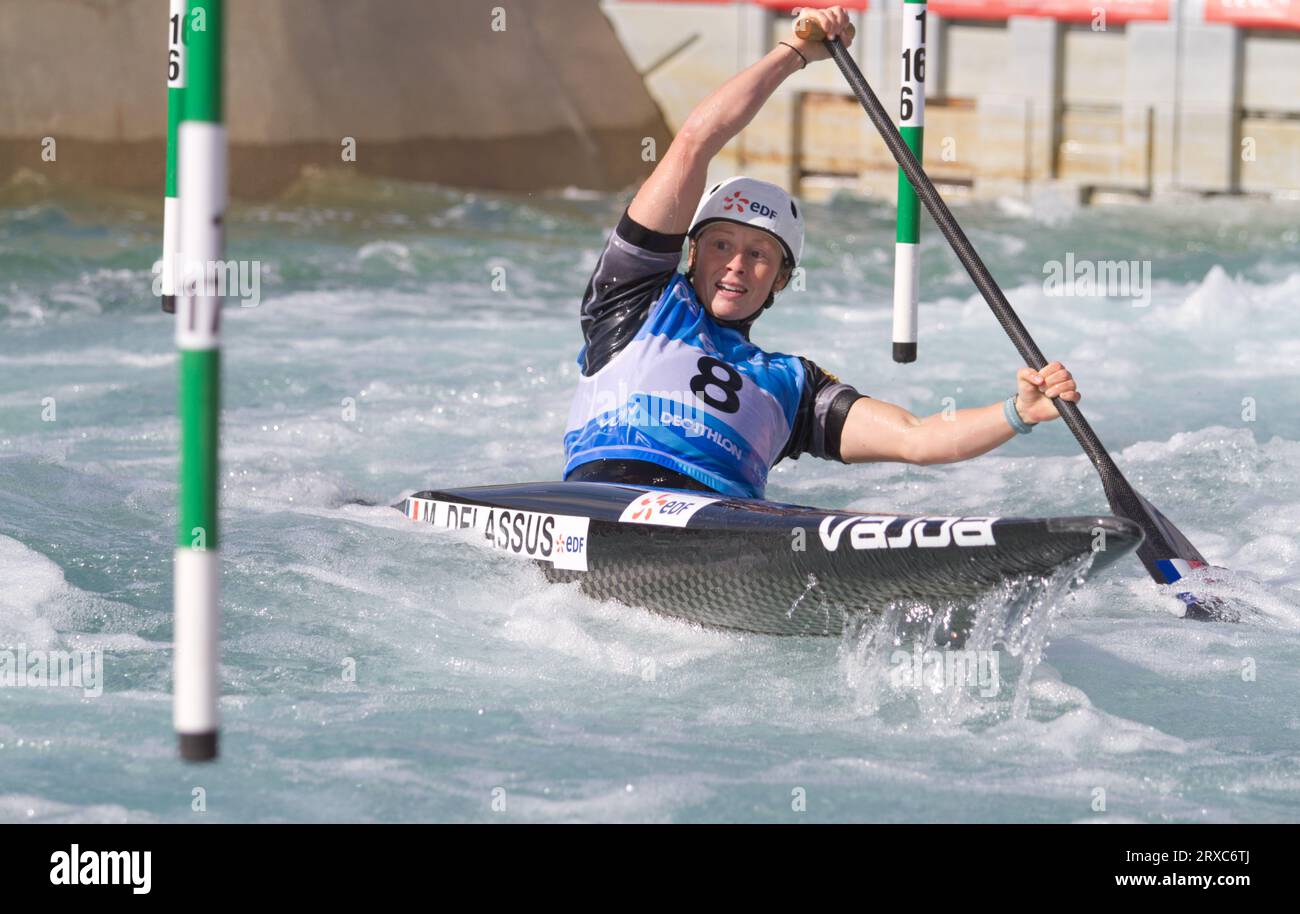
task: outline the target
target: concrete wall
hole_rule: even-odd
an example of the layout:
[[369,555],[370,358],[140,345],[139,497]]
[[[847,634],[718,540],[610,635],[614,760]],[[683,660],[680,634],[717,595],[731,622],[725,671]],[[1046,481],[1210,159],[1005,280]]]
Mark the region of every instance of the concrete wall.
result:
[[[228,0],[227,120],[232,142],[232,188],[237,196],[260,197],[285,189],[309,166],[348,168],[367,174],[518,191],[569,185],[608,190],[625,188],[648,175],[647,137],[660,156],[691,108],[712,89],[774,45],[790,29],[786,15],[749,3],[662,3],[613,0]],[[1300,33],[1256,31],[1200,22],[1199,6],[1184,7],[1181,37],[1175,23],[1138,22],[1101,31],[1022,16],[999,22],[929,20],[925,165],[938,180],[983,194],[1026,193],[1038,182],[1145,193],[1300,192]],[[165,0],[3,0],[0,4],[0,182],[25,169],[52,180],[152,192],[162,188],[165,125],[164,38]],[[742,171],[813,191],[846,184],[885,198],[897,192],[896,168],[832,64],[797,73],[714,164],[714,176]],[[854,55],[888,109],[897,108],[901,0],[880,0],[859,15]],[[357,140],[357,163],[342,163],[342,138]],[[43,138],[57,141],[57,161],[42,161]],[[491,28],[497,7],[505,11],[505,31]]]
[[1242,189],[1250,191],[1268,191],[1283,181],[1300,188],[1300,124],[1295,111],[1300,101],[1300,35],[1268,32],[1245,31],[1242,36],[1242,53],[1239,140],[1241,148],[1239,181]]
[[[643,178],[652,166],[641,157],[646,136],[665,149],[670,139],[666,123],[595,0],[227,0],[226,119],[231,141],[232,193],[248,198],[274,194],[291,184],[307,166],[346,167],[367,174],[516,191],[568,185],[617,190]],[[0,5],[0,182],[27,168],[53,181],[162,192],[166,129],[165,40],[167,0],[5,0]],[[340,155],[343,137],[356,138],[357,162],[345,165]],[[58,160],[43,162],[41,141],[53,136]],[[497,6],[505,10],[504,30],[492,29]]]

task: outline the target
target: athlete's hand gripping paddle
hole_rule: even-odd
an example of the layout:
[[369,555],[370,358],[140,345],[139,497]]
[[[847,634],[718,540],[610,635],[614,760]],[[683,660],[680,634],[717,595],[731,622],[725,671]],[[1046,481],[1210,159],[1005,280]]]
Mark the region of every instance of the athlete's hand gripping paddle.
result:
[[[843,44],[837,39],[827,40],[818,18],[804,15],[795,21],[795,35],[806,41],[821,39],[893,156],[1022,357],[1031,368],[1041,370],[1048,363],[902,137]],[[1137,553],[1149,575],[1159,584],[1172,584],[1189,571],[1207,564],[1201,554],[1162,513],[1132,488],[1084,418],[1077,404],[1056,398],[1057,410],[1099,473],[1110,508],[1117,515],[1138,523],[1146,536]],[[1200,619],[1235,620],[1235,615],[1217,597],[1202,598],[1188,592],[1177,594],[1186,605],[1186,617]]]

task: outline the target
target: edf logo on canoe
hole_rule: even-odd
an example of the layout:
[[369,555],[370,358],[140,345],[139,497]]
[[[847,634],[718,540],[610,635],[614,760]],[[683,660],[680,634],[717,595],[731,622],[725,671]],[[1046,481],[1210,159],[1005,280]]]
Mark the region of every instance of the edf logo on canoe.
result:
[[641,499],[631,516],[632,520],[649,520],[656,516],[663,518],[679,515],[695,506],[692,502],[678,499],[674,500],[664,494],[657,497],[647,496]]
[[689,494],[649,490],[626,506],[618,520],[623,523],[636,523],[683,527],[698,510],[718,500]]
[[677,515],[693,507],[692,503],[679,500],[670,500],[661,495],[658,499],[654,500],[648,497],[643,499],[637,511],[633,513],[633,519],[649,519],[654,513],[662,517]]
[[555,551],[557,555],[574,555],[583,553],[586,547],[586,536],[566,535],[568,536],[556,536],[554,540]]

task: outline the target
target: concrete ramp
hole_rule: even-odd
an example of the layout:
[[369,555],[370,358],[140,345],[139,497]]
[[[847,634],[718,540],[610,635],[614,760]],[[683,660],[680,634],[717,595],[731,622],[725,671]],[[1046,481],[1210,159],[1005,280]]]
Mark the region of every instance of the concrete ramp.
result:
[[[661,155],[670,139],[666,124],[595,0],[227,0],[226,122],[230,132],[232,194],[243,197],[268,197],[288,187],[309,167],[356,169],[360,174],[518,191],[568,186],[614,191],[644,178],[655,164],[642,159],[643,139],[652,137]],[[162,193],[166,118],[166,0],[6,0],[0,7],[0,182],[24,168],[56,182]],[[349,136],[356,141],[356,163],[343,161],[343,142]],[[54,138],[56,160],[42,160],[44,138]]]

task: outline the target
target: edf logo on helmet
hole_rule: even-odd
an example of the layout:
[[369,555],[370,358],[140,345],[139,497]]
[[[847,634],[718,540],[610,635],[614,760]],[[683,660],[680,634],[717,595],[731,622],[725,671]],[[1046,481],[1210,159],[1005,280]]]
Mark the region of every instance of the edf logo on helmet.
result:
[[728,211],[733,208],[739,212],[743,212],[747,207],[752,212],[764,218],[776,218],[777,210],[759,201],[751,201],[743,196],[739,191],[726,197],[724,201],[723,211]]

